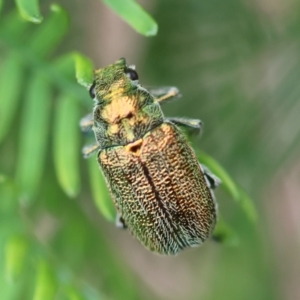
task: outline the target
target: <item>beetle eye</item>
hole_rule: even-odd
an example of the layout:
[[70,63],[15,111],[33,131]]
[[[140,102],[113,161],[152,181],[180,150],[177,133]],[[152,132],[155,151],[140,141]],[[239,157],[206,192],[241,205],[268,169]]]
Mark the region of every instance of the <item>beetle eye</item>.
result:
[[138,80],[138,75],[136,71],[130,68],[127,68],[125,71],[126,75],[132,80]]
[[92,99],[94,99],[96,97],[96,93],[95,88],[96,82],[94,81],[89,90],[89,93]]

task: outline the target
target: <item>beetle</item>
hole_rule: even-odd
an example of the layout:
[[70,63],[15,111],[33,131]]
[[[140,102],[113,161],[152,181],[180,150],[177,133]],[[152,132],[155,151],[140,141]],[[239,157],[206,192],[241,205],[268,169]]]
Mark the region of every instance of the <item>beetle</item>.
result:
[[94,81],[89,90],[90,94],[95,104],[92,114],[82,119],[81,124],[82,130],[92,129],[96,140],[96,144],[83,148],[85,158],[97,150],[97,160],[105,179],[118,213],[116,222],[118,226],[129,229],[134,236],[148,249],[159,254],[174,255],[184,248],[197,246],[203,243],[213,232],[217,218],[217,206],[212,189],[220,184],[220,180],[205,167],[198,162],[194,151],[180,128],[182,126],[200,132],[202,124],[200,120],[183,118],[166,118],[161,109],[160,104],[179,95],[178,89],[174,87],[161,88],[150,92],[139,84],[138,75],[134,66],[127,66],[124,57],[109,66],[95,71],[94,76]]

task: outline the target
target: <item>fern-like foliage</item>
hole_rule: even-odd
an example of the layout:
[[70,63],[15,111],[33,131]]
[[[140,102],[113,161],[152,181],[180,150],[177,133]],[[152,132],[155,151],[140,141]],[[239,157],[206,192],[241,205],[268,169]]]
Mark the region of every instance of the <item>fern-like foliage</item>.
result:
[[[105,244],[100,242],[99,234],[80,208],[70,197],[76,197],[80,190],[80,162],[82,145],[79,124],[84,105],[91,106],[85,101],[87,93],[77,84],[75,76],[75,67],[80,81],[85,83],[91,79],[93,66],[88,60],[78,53],[70,53],[54,58],[50,55],[60,43],[68,29],[69,18],[65,10],[57,5],[52,5],[50,15],[37,27],[21,20],[18,14],[14,11],[8,14],[1,20],[0,29],[1,48],[0,93],[0,141],[6,153],[6,147],[11,147],[11,157],[1,157],[0,197],[1,201],[0,257],[1,269],[1,298],[8,299],[15,296],[24,299],[98,299],[107,293],[119,297],[124,293],[136,298],[132,280],[120,265]],[[108,219],[112,218],[114,211],[95,161],[89,165],[92,176],[92,187],[100,208]],[[49,154],[52,158],[57,180],[65,194],[55,187],[49,177],[52,173],[52,166],[47,163]],[[116,289],[105,288],[102,281],[106,278],[119,278]],[[91,274],[86,274],[84,268],[90,269],[89,273],[101,270],[102,283],[90,278]],[[49,235],[39,230],[50,230]],[[84,258],[87,254],[90,259]]]
[[[29,21],[42,24],[37,26],[22,20],[17,12],[13,11],[0,18],[0,138],[1,152],[7,155],[0,157],[0,265],[5,266],[0,273],[0,287],[2,299],[97,299],[109,297],[116,299],[141,299],[138,290],[134,286],[137,280],[127,271],[91,221],[84,213],[81,205],[71,198],[78,197],[85,172],[80,166],[81,159],[82,135],[79,130],[79,121],[82,115],[91,109],[86,90],[79,86],[77,81],[88,88],[93,79],[93,65],[89,59],[76,52],[57,56],[52,56],[68,31],[69,17],[66,11],[58,5],[52,5],[49,16],[43,20],[36,1],[17,0],[17,5],[22,17]],[[134,1],[112,1],[104,1],[140,32],[146,35],[154,35],[157,29],[156,24]],[[90,159],[87,165],[91,189],[96,205],[107,220],[113,221],[115,217],[115,210],[109,196],[102,176],[94,159]],[[211,168],[223,181],[223,186],[242,207],[251,220],[255,220],[256,214],[250,200],[216,161],[202,152],[198,151],[199,160]],[[225,236],[229,241],[233,236],[229,228],[220,220],[215,236]]]

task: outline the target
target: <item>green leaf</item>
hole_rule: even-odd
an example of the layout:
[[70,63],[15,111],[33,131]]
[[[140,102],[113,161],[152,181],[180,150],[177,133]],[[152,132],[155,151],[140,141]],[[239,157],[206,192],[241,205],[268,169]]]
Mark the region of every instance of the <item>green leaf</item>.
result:
[[40,260],[38,264],[37,272],[36,277],[36,281],[33,300],[54,300],[57,293],[58,287],[57,279],[53,270],[49,263],[43,260]]
[[155,20],[136,2],[132,0],[103,0],[104,4],[105,3],[121,17],[125,21],[131,26],[138,32],[146,36],[155,36],[158,30],[158,26]]
[[237,185],[234,181],[224,169],[214,159],[203,152],[197,149],[196,153],[199,161],[205,165],[218,177],[222,180],[222,186],[241,207],[244,211],[250,220],[254,222],[257,218],[257,214],[256,210],[252,201],[243,190],[239,187]]
[[107,186],[98,164],[96,160],[91,158],[88,163],[90,179],[91,187],[92,192],[94,200],[99,210],[106,219],[110,221],[114,221],[116,216],[116,210],[114,206],[113,202],[108,192]]
[[5,37],[5,39],[9,40],[10,43],[14,44],[21,41],[26,37],[26,33],[31,24],[25,21],[20,16],[17,11],[13,10],[13,11],[8,13],[3,21],[3,23],[1,23],[0,30],[1,35]]
[[94,79],[94,66],[92,61],[86,57],[79,53],[74,53],[75,65],[75,70],[76,76],[78,83],[88,88],[90,87]]
[[236,246],[239,242],[238,236],[237,235],[227,223],[225,223],[225,222],[221,216],[219,215],[215,230],[214,231],[212,238],[217,241],[222,243],[228,246]]
[[47,55],[53,51],[59,44],[66,33],[69,27],[69,17],[66,11],[58,5],[52,3],[51,8],[52,13],[41,26],[39,26],[37,30],[33,36],[29,44],[31,48],[38,56],[43,57]]
[[237,200],[237,201],[245,212],[246,212],[250,220],[254,221],[253,222],[257,220],[258,217],[255,206],[254,207],[253,201],[248,195],[242,188],[238,188],[239,192],[239,198],[235,200]]
[[23,110],[23,114],[20,129],[20,135],[17,170],[17,180],[24,200],[29,200],[34,197],[40,185],[41,181],[47,147],[47,143],[49,138],[48,131],[50,112],[51,95],[49,83],[43,76],[42,74],[36,73],[30,80],[26,97]]
[[15,235],[10,238],[5,247],[5,254],[6,272],[6,276],[9,281],[12,282],[18,279],[23,271],[26,255],[28,251],[28,245],[29,247],[28,241],[24,236],[20,235]]
[[0,13],[3,5],[3,0],[0,0]]
[[17,199],[17,190],[15,185],[13,181],[7,177],[1,174],[0,175],[0,200],[1,198],[0,205],[0,212],[1,220],[4,220],[5,217],[11,217],[11,214],[15,214],[17,210],[18,206]]
[[0,71],[0,134],[0,144],[3,139],[10,129],[14,117],[16,112],[16,109],[20,99],[21,88],[21,84],[23,79],[23,68],[18,57],[14,52],[10,52],[8,56],[5,59]]
[[64,289],[64,293],[66,297],[66,299],[71,300],[84,300],[83,296],[76,290],[75,289],[74,287],[70,286],[69,286]]
[[22,66],[18,57],[14,52],[10,52],[8,56],[5,59],[0,71],[0,122],[0,143],[8,132],[11,126],[14,117],[16,112],[16,109],[20,99],[21,88],[23,77],[23,70]]
[[39,8],[38,1],[36,0],[15,0],[16,2],[16,4],[22,17],[27,20],[34,23],[41,23],[43,19],[43,18],[40,13]]
[[53,64],[57,72],[59,72],[64,78],[75,81],[74,74],[74,57],[73,53],[67,53],[67,54],[60,56],[53,62]]
[[74,197],[78,194],[80,187],[80,172],[79,168],[80,140],[80,132],[79,127],[80,111],[77,100],[67,95],[63,95],[58,100],[55,113],[54,144],[54,159],[55,167],[58,179],[61,186],[68,196]]

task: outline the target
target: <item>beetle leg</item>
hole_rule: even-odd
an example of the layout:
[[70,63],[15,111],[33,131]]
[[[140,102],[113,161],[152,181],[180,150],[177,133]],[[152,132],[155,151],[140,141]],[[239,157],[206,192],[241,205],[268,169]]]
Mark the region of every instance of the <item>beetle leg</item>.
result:
[[94,144],[86,146],[82,149],[82,151],[84,158],[87,158],[96,151],[100,149],[100,146],[97,144]]
[[156,101],[161,103],[170,100],[175,97],[177,96],[178,97],[180,96],[180,92],[179,92],[178,88],[174,87],[163,87],[151,90],[150,89],[150,93],[155,97],[156,97]]
[[124,219],[123,218],[122,216],[118,211],[115,222],[116,227],[124,229],[128,228],[127,227],[127,226]]
[[198,119],[183,118],[173,117],[171,118],[167,118],[167,120],[177,125],[186,127],[192,131],[192,133],[200,134],[202,130],[202,121]]
[[202,164],[200,164],[201,169],[203,170],[206,181],[210,189],[214,189],[220,185],[221,184],[221,180],[209,170],[209,168]]
[[93,123],[93,114],[91,113],[87,115],[80,120],[80,125],[81,129],[83,132],[90,131],[92,129]]

